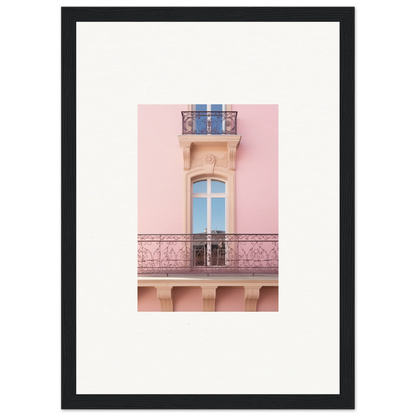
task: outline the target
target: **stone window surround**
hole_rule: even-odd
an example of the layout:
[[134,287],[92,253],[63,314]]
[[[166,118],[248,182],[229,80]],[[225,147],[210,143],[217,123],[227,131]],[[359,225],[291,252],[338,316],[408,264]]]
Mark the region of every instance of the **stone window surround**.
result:
[[[179,135],[179,142],[183,150],[184,170],[184,182],[183,186],[184,192],[184,234],[192,234],[192,212],[191,208],[192,200],[192,185],[194,181],[206,179],[220,180],[226,182],[227,192],[227,210],[226,215],[227,221],[226,225],[227,233],[231,234],[236,233],[235,202],[235,163],[236,151],[240,143],[241,135],[226,135],[222,136],[196,135]],[[194,148],[205,152],[205,156],[202,165],[197,167],[191,168],[191,162]],[[227,150],[227,167],[216,166],[216,157],[211,154],[217,151],[222,152]]]

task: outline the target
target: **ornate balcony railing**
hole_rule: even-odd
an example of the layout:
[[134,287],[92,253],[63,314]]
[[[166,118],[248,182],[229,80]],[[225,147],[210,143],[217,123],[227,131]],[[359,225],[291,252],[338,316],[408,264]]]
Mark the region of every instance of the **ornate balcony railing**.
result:
[[204,135],[233,135],[237,134],[237,111],[182,111],[182,135],[197,135],[199,134]]
[[229,234],[220,233],[216,234],[138,234],[138,275],[149,274],[273,274],[278,274],[278,245],[279,241],[278,234]]

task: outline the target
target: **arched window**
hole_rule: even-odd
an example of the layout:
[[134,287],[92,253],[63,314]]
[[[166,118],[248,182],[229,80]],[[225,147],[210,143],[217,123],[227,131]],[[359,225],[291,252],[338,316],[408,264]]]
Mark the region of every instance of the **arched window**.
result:
[[192,183],[192,214],[193,254],[193,267],[209,267],[225,266],[225,246],[224,235],[227,231],[226,227],[227,221],[227,191],[225,182],[208,178],[210,179],[197,180]]
[[[221,231],[232,234],[236,232],[235,209],[235,172],[221,167],[216,168],[216,172],[212,175],[202,171],[202,168],[198,167],[186,172],[184,176],[184,234],[203,233],[207,227],[207,233],[214,230]],[[197,219],[197,213],[200,218],[205,224],[198,224]],[[223,212],[225,206],[225,224],[223,220],[224,215],[216,215]],[[194,199],[203,199],[201,202]],[[195,226],[194,223],[194,212],[195,214]],[[194,207],[194,201],[195,200],[195,210]]]
[[192,188],[192,234],[203,233],[209,234],[214,233],[226,233],[226,213],[227,211],[226,206],[227,200],[226,183],[222,181],[211,179],[193,181]]

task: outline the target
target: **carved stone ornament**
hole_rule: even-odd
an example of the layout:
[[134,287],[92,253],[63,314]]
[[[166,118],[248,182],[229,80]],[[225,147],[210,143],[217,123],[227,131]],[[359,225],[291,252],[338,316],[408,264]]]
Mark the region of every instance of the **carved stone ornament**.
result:
[[199,157],[201,158],[192,158],[191,161],[191,169],[198,167],[202,167],[204,166],[204,162],[203,157]]
[[[199,167],[201,167],[208,165],[210,162],[210,160],[207,160],[207,156],[210,156],[208,155],[204,156],[206,157],[202,157],[196,158],[191,156],[191,169]],[[219,158],[214,156],[215,160],[214,164],[215,164],[214,168],[218,166],[218,167],[227,168],[228,166],[228,158],[227,154],[224,154],[223,157]]]
[[[196,168],[205,168],[206,173],[212,174],[216,166],[235,171],[236,152],[241,140],[241,136],[237,135],[192,135],[188,134],[178,136],[180,145],[183,151],[183,156],[184,170],[187,171]],[[225,156],[220,157],[221,153]],[[226,154],[222,153],[226,150]]]
[[208,164],[215,164],[216,159],[214,155],[210,154],[206,154],[208,155],[205,155],[205,163]]
[[221,158],[218,158],[216,161],[216,166],[226,168],[228,167],[228,159],[227,154],[223,154],[225,155]]
[[206,156],[205,154],[204,160],[206,173],[211,174],[213,173],[216,161],[216,160],[215,156],[211,154],[207,154]]

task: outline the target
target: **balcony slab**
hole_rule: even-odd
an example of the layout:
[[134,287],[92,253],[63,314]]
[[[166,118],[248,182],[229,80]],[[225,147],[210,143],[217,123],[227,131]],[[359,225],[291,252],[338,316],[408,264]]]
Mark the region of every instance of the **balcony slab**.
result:
[[154,275],[150,276],[141,276],[137,281],[137,287],[145,287],[172,286],[172,287],[179,286],[197,287],[210,285],[215,286],[246,286],[250,285],[259,286],[279,286],[279,280],[277,275],[273,276],[269,275],[225,275],[203,276],[192,277],[188,275],[177,275],[173,276],[159,275]]

